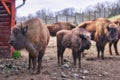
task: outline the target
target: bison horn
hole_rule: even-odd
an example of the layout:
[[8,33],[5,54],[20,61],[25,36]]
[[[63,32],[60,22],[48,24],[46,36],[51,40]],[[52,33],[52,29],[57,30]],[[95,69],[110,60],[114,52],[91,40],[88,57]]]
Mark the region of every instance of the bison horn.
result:
[[24,27],[22,29],[23,34],[26,34],[28,29],[28,26]]

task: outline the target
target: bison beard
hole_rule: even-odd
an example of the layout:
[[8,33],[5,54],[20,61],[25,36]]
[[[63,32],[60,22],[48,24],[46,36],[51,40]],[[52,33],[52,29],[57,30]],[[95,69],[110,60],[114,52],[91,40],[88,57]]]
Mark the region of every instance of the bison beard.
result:
[[89,49],[91,45],[90,38],[90,33],[85,30],[86,29],[80,28],[74,28],[76,29],[68,30],[64,30],[58,31],[56,37],[57,35],[57,52],[58,62],[59,66],[61,64],[63,64],[63,54],[66,48],[71,48],[72,49],[72,53],[73,57],[74,65],[76,65],[76,61],[78,58],[79,63],[79,67],[81,67],[81,51],[82,53],[85,49]]
[[[35,73],[35,72],[39,74],[41,69],[41,64],[43,56],[45,52],[45,50],[49,41],[50,36],[49,32],[47,28],[42,22],[39,18],[33,18],[35,19],[31,19],[19,24],[19,23],[15,25],[14,29],[13,30],[11,36],[10,34],[10,38],[9,42],[15,49],[20,50],[25,48],[29,53],[29,67],[28,67],[30,70],[31,66],[31,61],[33,64],[32,63],[33,67],[33,73]],[[35,71],[36,69],[36,61],[38,57],[38,62],[37,71]]]

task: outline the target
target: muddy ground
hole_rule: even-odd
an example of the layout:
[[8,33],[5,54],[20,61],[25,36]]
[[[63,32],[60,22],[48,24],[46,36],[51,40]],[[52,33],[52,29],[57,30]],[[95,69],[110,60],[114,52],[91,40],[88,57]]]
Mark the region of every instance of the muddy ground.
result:
[[[106,45],[105,50],[105,58],[104,60],[100,60],[96,58],[97,54],[97,53],[94,41],[93,43],[92,41],[92,45],[90,49],[83,52],[86,54],[84,58],[82,58],[82,67],[83,68],[79,69],[73,66],[73,62],[72,58],[71,51],[70,49],[66,49],[64,56],[65,62],[63,66],[58,66],[57,62],[57,58],[56,56],[57,52],[56,43],[56,37],[51,37],[49,44],[47,48],[44,56],[42,65],[43,67],[41,73],[42,74],[36,75],[32,75],[32,70],[29,70],[27,69],[28,65],[28,54],[25,50],[21,51],[22,53],[22,57],[18,59],[0,59],[0,80],[120,80],[120,56],[116,56],[113,49],[112,48],[113,54],[112,56],[111,56],[108,51],[108,44]],[[120,44],[120,42],[118,45],[119,48]],[[118,47],[119,53],[120,51]]]

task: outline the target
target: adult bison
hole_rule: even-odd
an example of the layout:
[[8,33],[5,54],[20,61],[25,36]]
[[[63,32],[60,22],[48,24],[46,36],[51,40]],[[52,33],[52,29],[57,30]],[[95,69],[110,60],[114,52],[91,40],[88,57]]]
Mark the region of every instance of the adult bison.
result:
[[116,55],[119,55],[117,47],[117,44],[120,38],[120,18],[117,19],[113,21],[111,21],[119,26],[118,29],[118,40],[114,41],[115,42],[110,42],[109,45],[109,50],[111,56],[112,54],[111,46],[114,45],[114,47]]
[[71,30],[64,30],[58,31],[56,35],[57,39],[57,52],[58,62],[59,66],[61,64],[63,64],[63,54],[66,48],[71,48],[72,49],[72,53],[73,57],[74,65],[76,65],[76,60],[79,59],[78,62],[79,60],[79,67],[81,67],[81,51],[82,53],[85,49],[89,49],[91,45],[90,38],[90,33],[84,29],[82,28],[75,28]]
[[98,54],[98,58],[100,58],[100,51],[101,53],[101,58],[104,59],[104,49],[107,42],[113,42],[117,40],[118,40],[118,28],[117,30],[118,26],[114,23],[113,23],[109,20],[105,18],[97,18],[97,19],[90,21],[85,22],[78,25],[78,27],[83,28],[84,28],[91,33],[92,41],[93,39],[96,43],[97,50]]
[[31,60],[33,64],[33,70],[35,73],[36,67],[36,59],[38,60],[38,64],[37,71],[36,73],[40,73],[41,67],[42,58],[45,52],[45,50],[49,41],[49,39],[50,35],[48,30],[47,28],[42,22],[39,18],[33,18],[35,19],[31,19],[26,21],[25,22],[16,24],[13,30],[12,29],[12,34],[11,34],[9,42],[16,50],[20,50],[25,48],[29,53],[29,68],[31,68]]
[[51,36],[56,36],[57,31],[64,30],[70,30],[76,27],[75,25],[69,22],[57,22],[53,24],[47,24],[47,27],[49,31]]

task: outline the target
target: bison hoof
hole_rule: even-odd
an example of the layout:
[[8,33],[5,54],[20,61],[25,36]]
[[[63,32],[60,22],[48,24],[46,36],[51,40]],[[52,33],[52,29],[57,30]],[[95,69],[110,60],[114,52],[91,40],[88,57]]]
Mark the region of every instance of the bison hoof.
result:
[[81,66],[81,65],[79,65],[78,67],[80,70]]
[[40,74],[40,71],[37,71],[36,74]]
[[119,53],[116,53],[116,55],[119,55]]
[[102,60],[104,60],[104,57],[102,57]]
[[32,71],[31,75],[35,75],[37,73],[33,72]]
[[60,62],[58,65],[59,66],[61,66]]
[[112,53],[109,54],[112,55]]
[[30,67],[27,68],[28,70],[32,68]]

